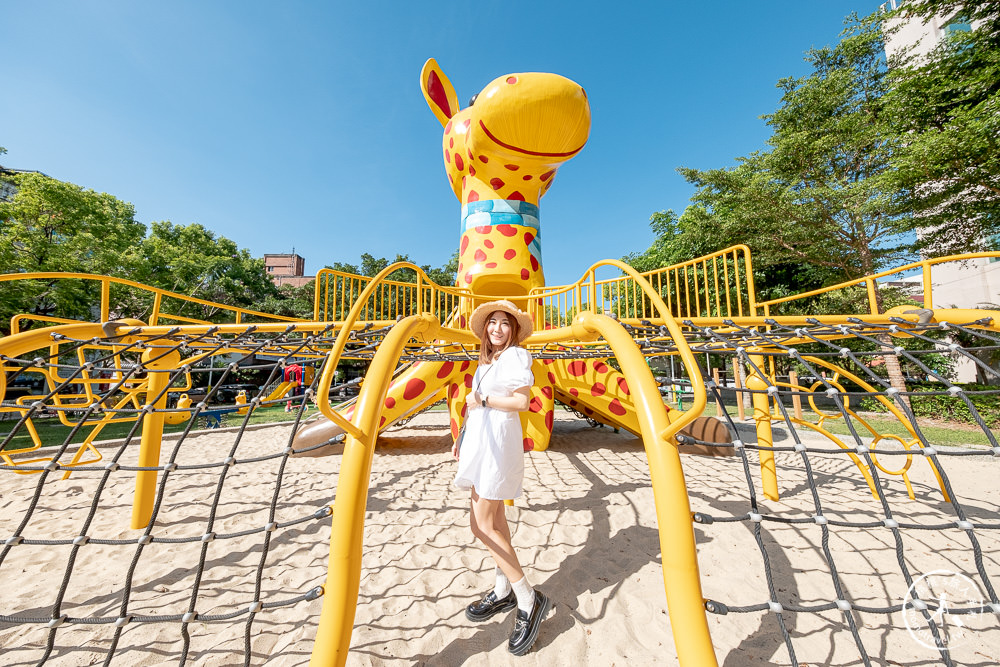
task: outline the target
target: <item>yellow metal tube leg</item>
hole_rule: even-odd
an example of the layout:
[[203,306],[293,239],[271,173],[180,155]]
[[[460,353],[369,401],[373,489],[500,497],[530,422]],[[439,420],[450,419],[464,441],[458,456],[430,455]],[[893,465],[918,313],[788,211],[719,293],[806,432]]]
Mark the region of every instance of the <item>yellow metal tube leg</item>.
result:
[[[588,332],[597,332],[607,340],[628,379],[634,400],[649,464],[659,531],[664,582],[670,621],[680,664],[686,667],[711,667],[717,665],[708,625],[700,583],[695,540],[686,486],[677,446],[666,438],[681,428],[683,424],[671,428],[658,387],[643,356],[631,337],[620,324],[606,316],[585,313],[578,316],[574,324],[574,333],[582,338]],[[706,405],[704,392],[697,392],[692,410],[700,414]],[[685,364],[697,369],[692,357]]]
[[[142,364],[149,370],[146,380],[146,407],[154,410],[144,415],[137,466],[142,467],[155,467],[159,465],[160,450],[165,416],[162,410],[166,408],[166,392],[163,391],[169,383],[169,375],[168,370],[176,368],[180,358],[179,352],[173,350],[165,354],[161,350],[147,349],[141,357]],[[135,529],[145,528],[148,524],[154,507],[157,482],[157,470],[141,470],[137,472],[130,528]]]
[[[753,391],[752,400],[758,447],[773,447],[773,437],[771,421],[771,400],[767,392],[768,384],[760,374],[765,367],[765,361],[763,356],[751,355],[751,359],[757,370],[753,371],[747,379],[747,388]],[[777,484],[775,459],[773,451],[760,449],[759,454],[763,493],[769,499],[775,501],[779,500]]]
[[434,316],[420,315],[406,318],[394,326],[379,347],[373,359],[357,401],[352,421],[360,430],[360,437],[351,435],[346,438],[333,509],[333,520],[328,570],[319,625],[310,663],[311,667],[324,667],[346,664],[355,617],[361,570],[364,520],[375,441],[377,437],[379,419],[393,372],[404,346],[411,337],[423,333],[431,338],[440,326]]

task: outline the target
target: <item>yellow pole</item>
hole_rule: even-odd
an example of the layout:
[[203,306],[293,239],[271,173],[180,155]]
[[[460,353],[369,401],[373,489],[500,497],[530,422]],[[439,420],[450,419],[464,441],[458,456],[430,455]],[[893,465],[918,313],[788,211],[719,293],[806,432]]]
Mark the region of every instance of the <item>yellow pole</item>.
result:
[[[181,356],[175,349],[165,353],[154,348],[148,348],[141,356],[142,365],[149,370],[146,380],[146,408],[153,410],[144,415],[137,466],[142,467],[155,467],[159,465],[160,451],[165,413],[167,394],[163,391],[169,381],[169,373],[164,371],[177,368]],[[130,528],[135,529],[144,528],[148,525],[154,505],[157,481],[157,470],[139,470],[136,475],[136,482]],[[162,391],[163,395],[157,398]]]
[[364,520],[374,448],[378,432],[378,423],[392,375],[406,342],[417,333],[424,333],[426,338],[434,338],[440,326],[435,318],[428,314],[408,317],[393,326],[375,354],[358,397],[353,417],[354,424],[360,429],[360,436],[350,435],[346,438],[334,502],[329,562],[322,609],[310,663],[314,667],[345,665],[353,628],[360,582]]
[[[746,384],[748,389],[753,390],[752,398],[758,445],[764,447],[773,446],[773,436],[771,424],[770,396],[766,392],[769,384],[759,375],[763,371],[765,360],[762,355],[751,355],[750,359],[757,368],[748,376]],[[763,492],[766,497],[775,501],[779,499],[776,476],[774,453],[769,450],[759,450]]]
[[[654,378],[639,349],[624,328],[610,317],[588,313],[577,316],[573,326],[575,336],[582,339],[589,333],[598,332],[609,343],[629,382],[649,464],[659,531],[664,582],[669,614],[679,663],[684,666],[709,667],[717,665],[708,625],[701,588],[690,506],[678,449],[670,439],[679,427],[672,429]],[[700,400],[694,397],[692,409],[700,413],[705,407],[705,396],[700,393]],[[692,358],[686,360],[695,368]]]

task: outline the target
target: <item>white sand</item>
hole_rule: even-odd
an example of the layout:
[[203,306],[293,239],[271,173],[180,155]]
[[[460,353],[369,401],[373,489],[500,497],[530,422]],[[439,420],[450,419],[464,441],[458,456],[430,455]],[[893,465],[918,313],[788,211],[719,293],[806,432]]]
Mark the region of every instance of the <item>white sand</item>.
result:
[[[365,536],[364,566],[349,665],[442,665],[477,664],[515,665],[677,664],[666,605],[649,474],[640,440],[559,414],[551,449],[526,457],[526,495],[508,510],[516,546],[530,581],[553,598],[556,608],[543,624],[533,652],[519,659],[505,650],[511,622],[506,614],[479,625],[465,620],[464,607],[492,586],[493,563],[468,532],[467,494],[450,486],[454,470],[444,412],[427,413],[382,438],[374,460]],[[696,526],[704,596],[731,605],[754,605],[769,600],[761,552],[749,521]],[[901,604],[906,591],[890,529],[831,528],[829,544],[847,598],[861,605]],[[776,595],[785,604],[818,605],[836,598],[818,524],[762,523]],[[269,603],[301,595],[324,581],[331,519],[322,517],[274,532],[263,571],[260,599]],[[11,548],[0,568],[0,615],[48,618],[66,570],[71,547],[22,545]],[[129,608],[132,614],[183,614],[189,605],[202,543],[146,545],[133,576]],[[117,617],[135,545],[91,544],[80,547],[61,608],[69,617]],[[209,542],[196,608],[201,615],[241,611],[252,601],[263,536],[259,534]],[[308,662],[322,599],[261,611],[251,626],[252,664],[296,665]],[[719,662],[730,666],[792,664],[774,612],[708,616]],[[67,482],[50,475],[23,535],[28,539],[68,539],[81,534],[101,473],[77,471]],[[214,532],[229,533],[265,526],[281,459],[230,467],[220,498]],[[172,473],[153,535],[161,539],[204,535],[221,468]],[[783,614],[799,665],[853,665],[862,662],[842,611]],[[751,509],[741,460],[683,457],[693,510],[720,517],[744,515]],[[827,518],[878,521],[884,515],[855,467],[843,456],[809,456]],[[273,520],[283,522],[309,515],[334,499],[339,456],[290,459],[286,466]],[[1000,525],[1000,460],[949,457],[943,463],[971,521]],[[901,614],[853,613],[872,664],[940,664],[935,651],[920,646],[905,628]],[[905,560],[913,576],[942,568],[977,577],[970,540],[962,530],[903,532]],[[131,624],[122,633],[112,665],[176,665],[183,646],[179,623]],[[954,521],[923,460],[914,460],[911,471],[918,500],[910,501],[898,476],[887,481],[887,499],[898,521],[934,524]],[[242,665],[246,614],[228,623],[191,623],[188,665]],[[135,540],[142,532],[128,529],[134,473],[116,472],[103,491],[88,537]],[[58,629],[49,665],[102,664],[114,626],[67,624]],[[760,501],[764,512],[793,519],[816,513],[799,455],[779,454],[780,502]],[[996,615],[964,618],[974,630],[954,640],[953,660],[965,666],[1000,663],[1000,629]],[[13,534],[23,519],[40,477],[0,472],[0,541]],[[0,664],[36,665],[44,653],[46,627],[0,624]],[[234,432],[200,433],[184,442],[178,462],[220,462],[230,453]],[[290,427],[276,426],[246,433],[235,454],[237,460],[278,452],[286,446]],[[1000,586],[1000,530],[977,530],[983,565],[994,586]],[[750,470],[760,499],[759,469],[753,456]],[[898,468],[899,458],[885,459],[885,467]]]

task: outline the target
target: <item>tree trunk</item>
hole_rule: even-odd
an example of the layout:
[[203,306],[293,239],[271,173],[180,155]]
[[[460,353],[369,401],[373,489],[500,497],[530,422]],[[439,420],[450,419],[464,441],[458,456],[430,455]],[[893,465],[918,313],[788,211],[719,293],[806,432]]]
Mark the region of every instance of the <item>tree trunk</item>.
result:
[[[890,386],[901,392],[906,392],[908,391],[905,381],[904,375],[897,355],[893,354],[885,354],[883,357],[888,375]],[[881,344],[890,348],[896,347],[891,335],[887,334],[882,334],[877,337]],[[883,304],[881,292],[876,288],[875,292],[876,296],[876,306],[879,313],[883,312]],[[912,409],[910,403],[909,396],[901,395],[902,400],[908,408]]]

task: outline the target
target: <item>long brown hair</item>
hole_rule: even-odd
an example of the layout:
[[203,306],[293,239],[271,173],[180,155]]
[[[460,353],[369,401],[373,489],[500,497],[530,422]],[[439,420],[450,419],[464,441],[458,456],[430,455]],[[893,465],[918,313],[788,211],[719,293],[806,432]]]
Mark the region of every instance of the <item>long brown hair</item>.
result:
[[[516,318],[512,316],[504,310],[498,310],[491,313],[487,318],[486,323],[483,327],[479,360],[479,364],[487,364],[492,363],[495,355],[501,353],[509,347],[514,346],[519,339],[520,326]],[[502,312],[506,315],[510,327],[508,339],[501,349],[493,345],[486,330],[490,319],[498,312]]]

